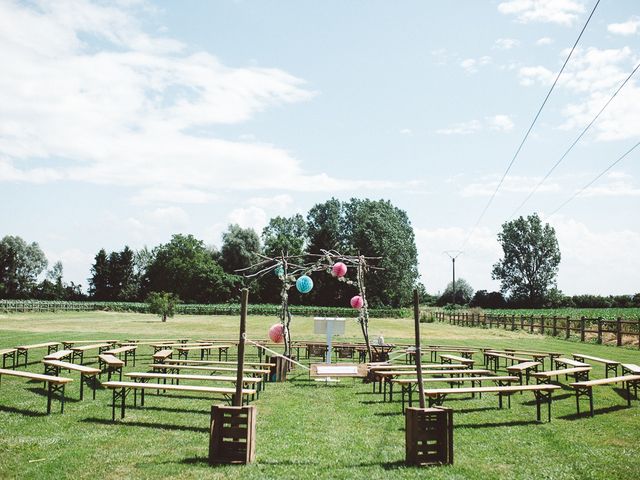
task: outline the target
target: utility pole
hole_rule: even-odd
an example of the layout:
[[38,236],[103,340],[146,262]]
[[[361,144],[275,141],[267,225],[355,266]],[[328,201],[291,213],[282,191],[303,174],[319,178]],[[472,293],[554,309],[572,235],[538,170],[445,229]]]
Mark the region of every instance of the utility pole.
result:
[[443,252],[451,258],[452,262],[453,282],[452,280],[453,296],[453,304],[455,307],[456,303],[456,287],[455,278],[456,280],[455,273],[455,262],[456,258],[462,254],[463,254],[463,252],[459,250],[449,250],[451,251],[447,251]]

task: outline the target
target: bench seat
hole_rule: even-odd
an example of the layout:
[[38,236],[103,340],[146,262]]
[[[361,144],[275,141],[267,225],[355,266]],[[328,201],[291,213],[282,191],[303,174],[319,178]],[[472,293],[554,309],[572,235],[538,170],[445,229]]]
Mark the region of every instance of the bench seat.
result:
[[122,369],[126,363],[115,356],[108,354],[100,354],[98,357],[100,371],[104,371],[106,366],[106,371],[108,375],[108,380],[111,381],[111,376],[113,372],[118,372],[121,381],[122,375]]
[[167,360],[171,357],[173,353],[173,349],[165,349],[155,352],[152,357],[155,364],[156,363],[162,363],[166,360]]
[[499,399],[499,407],[502,408],[502,399],[503,395],[507,395],[509,407],[512,394],[520,392],[530,391],[534,393],[536,401],[537,415],[537,420],[541,422],[541,404],[543,401],[548,404],[548,421],[551,421],[551,413],[552,391],[562,388],[560,386],[549,384],[541,384],[539,385],[496,386],[482,387],[469,387],[436,389],[428,389],[424,391],[426,397],[428,397],[430,406],[437,405],[441,405],[447,395],[458,394],[467,394],[498,393]]
[[635,364],[621,364],[622,372],[623,375],[632,374],[636,374],[640,375],[640,366]]
[[43,382],[47,384],[47,414],[51,414],[51,406],[54,393],[59,392],[61,393],[61,413],[64,413],[65,391],[65,385],[73,381],[73,380],[69,378],[35,373],[24,371],[5,369],[0,369],[0,380],[3,375],[29,379]]
[[12,363],[11,368],[15,368],[16,364],[16,355],[17,349],[13,348],[8,348],[10,349],[0,349],[0,354],[2,357],[2,368],[6,368],[6,361],[9,356],[12,360]]
[[549,382],[551,378],[555,377],[559,377],[565,374],[565,377],[572,376],[575,380],[580,381],[589,380],[589,373],[593,368],[590,366],[586,366],[584,367],[577,367],[562,369],[548,371],[538,372],[532,372],[531,376],[537,379],[538,382]]
[[[113,390],[112,415],[112,420],[115,421],[116,402],[120,399],[121,418],[125,417],[126,399],[127,393],[132,390],[135,392],[141,389],[141,405],[144,406],[144,390],[158,390],[158,384],[147,383],[116,381],[103,382],[101,386]],[[237,389],[228,387],[219,387],[169,384],[162,384],[162,390],[187,392],[206,393],[222,394],[228,398],[232,397]],[[252,396],[256,394],[256,389],[241,389],[243,399],[248,396]],[[134,395],[134,406],[136,397]]]
[[614,376],[617,376],[617,370],[620,362],[613,360],[605,359],[598,357],[587,355],[574,353],[572,355],[575,360],[584,362],[586,360],[593,362],[601,363],[605,365],[605,377],[608,377],[610,372],[614,373]]
[[61,360],[72,355],[74,351],[65,349],[66,350],[60,350],[50,354],[45,355],[42,360]]
[[43,362],[45,366],[45,374],[59,375],[60,370],[66,370],[79,372],[81,376],[80,389],[80,400],[83,400],[84,385],[86,382],[93,392],[93,398],[95,401],[96,389],[97,387],[95,377],[101,373],[101,370],[96,368],[57,360],[44,360]]
[[627,403],[630,408],[631,404],[631,387],[633,385],[636,399],[638,399],[637,390],[638,385],[640,382],[640,375],[625,375],[623,376],[611,377],[600,379],[585,381],[571,383],[570,386],[574,388],[576,393],[576,400],[577,414],[580,415],[580,397],[586,396],[589,398],[590,406],[590,415],[594,417],[593,396],[593,387],[618,383],[622,383],[624,388],[626,385],[627,395]]
[[30,350],[43,348],[47,348],[47,354],[50,354],[58,350],[60,342],[45,342],[43,343],[17,346],[16,349],[17,350],[16,354],[17,356],[14,362],[14,366],[20,363],[20,357],[24,357],[24,366],[26,367],[28,363],[28,354]]
[[102,353],[120,357],[121,354],[124,354],[124,359],[125,367],[128,363],[128,360],[130,356],[133,358],[133,365],[135,368],[136,358],[136,352],[137,346],[133,345],[126,346],[122,346],[117,348],[113,348],[108,350],[104,350]]

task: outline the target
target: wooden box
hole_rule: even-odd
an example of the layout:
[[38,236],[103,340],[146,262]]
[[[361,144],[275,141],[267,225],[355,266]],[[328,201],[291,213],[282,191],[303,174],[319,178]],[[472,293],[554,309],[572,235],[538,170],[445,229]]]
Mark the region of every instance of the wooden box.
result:
[[453,409],[442,407],[436,408],[407,408],[405,416],[406,426],[406,464],[416,466],[423,466],[453,464]]
[[245,406],[239,407],[233,406],[213,405],[211,412],[210,438],[209,455],[209,464],[213,465],[220,464],[248,464],[255,462],[256,426],[256,418],[257,410],[255,406]]

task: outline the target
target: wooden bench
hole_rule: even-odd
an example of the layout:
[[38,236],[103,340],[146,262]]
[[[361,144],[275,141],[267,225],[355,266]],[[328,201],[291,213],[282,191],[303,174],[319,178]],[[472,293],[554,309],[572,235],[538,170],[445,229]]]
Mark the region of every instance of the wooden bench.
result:
[[541,353],[529,351],[515,350],[510,349],[498,350],[494,349],[492,350],[486,350],[485,352],[497,353],[507,355],[511,357],[518,356],[521,358],[524,357],[528,357],[523,361],[530,361],[531,358],[533,361],[540,362],[544,369],[544,362],[548,355],[545,353]]
[[24,366],[26,367],[28,363],[28,354],[30,350],[43,348],[47,348],[47,354],[50,354],[58,350],[58,346],[60,345],[60,342],[46,342],[44,343],[28,345],[24,345],[16,347],[17,352],[17,356],[15,364],[20,364],[20,357],[24,357]]
[[92,389],[93,395],[93,399],[95,400],[97,386],[96,381],[96,376],[100,374],[101,370],[96,368],[55,360],[44,360],[43,362],[45,366],[45,375],[59,376],[60,372],[63,369],[69,371],[76,371],[80,373],[81,380],[80,385],[80,400],[83,400],[83,387],[85,383]]
[[629,408],[631,405],[631,387],[633,384],[636,400],[638,399],[637,390],[638,383],[640,383],[640,375],[624,375],[626,376],[609,377],[609,378],[571,383],[570,386],[575,389],[576,397],[577,414],[580,415],[580,397],[587,396],[589,397],[590,407],[590,415],[594,417],[593,396],[593,387],[597,386],[617,383],[621,382],[627,391],[627,401]]
[[210,344],[208,345],[197,346],[183,347],[178,347],[177,350],[180,358],[187,359],[190,351],[200,351],[200,360],[204,360],[206,352],[207,360],[212,350],[218,350],[218,360],[221,361],[223,352],[225,355],[225,360],[228,360],[228,349],[231,347],[228,345],[216,345]]
[[526,383],[528,386],[530,377],[531,371],[538,371],[538,367],[543,364],[536,361],[527,361],[515,365],[509,366],[508,365],[506,369],[509,374],[518,376],[520,381],[520,385],[524,384],[523,383],[523,373],[526,378]]
[[75,363],[77,358],[79,358],[79,363],[83,364],[84,357],[84,353],[93,350],[98,350],[98,355],[102,354],[108,349],[112,348],[112,345],[107,343],[99,343],[95,344],[84,345],[76,347],[72,347],[71,350],[73,351],[72,362]]
[[11,368],[15,368],[16,366],[16,355],[17,349],[13,348],[8,348],[10,349],[2,349],[0,350],[0,354],[2,357],[2,369],[6,368],[6,361],[9,356],[12,360],[11,364]]
[[69,349],[77,344],[86,344],[107,343],[113,345],[117,344],[120,341],[116,340],[86,339],[88,340],[72,340],[62,341],[63,349]]
[[[386,400],[387,385],[389,385],[390,395],[390,399],[392,399],[393,390],[392,392],[393,385],[391,382],[392,379],[400,376],[409,376],[413,377],[417,375],[417,371],[415,370],[388,370],[376,372],[376,376],[380,379],[379,393],[383,393],[383,400]],[[454,375],[461,376],[470,375],[474,376],[491,374],[491,371],[484,369],[422,369],[422,376],[437,376]],[[374,392],[375,390],[375,383],[374,385]]]
[[635,364],[621,364],[622,371],[622,375],[640,375],[640,366],[639,366]]
[[552,391],[562,388],[560,386],[549,384],[542,384],[538,385],[496,386],[484,387],[470,387],[439,389],[429,389],[425,390],[425,394],[428,398],[430,407],[434,404],[441,406],[446,396],[455,394],[498,393],[499,401],[499,409],[503,406],[502,398],[505,394],[508,399],[508,406],[510,407],[512,394],[520,392],[529,391],[533,392],[536,401],[537,419],[539,423],[541,420],[541,403],[548,403],[548,421],[551,422],[551,413]]
[[61,413],[64,413],[65,393],[65,385],[73,380],[69,378],[39,374],[30,372],[5,369],[0,369],[0,380],[3,375],[19,377],[46,383],[47,399],[47,414],[51,414],[51,407],[53,394],[57,392],[61,393]]
[[505,369],[508,365],[508,361],[511,361],[511,365],[526,362],[531,360],[528,358],[521,357],[507,353],[500,353],[488,350],[484,352],[484,363],[487,368],[491,368],[495,371],[499,370],[500,364],[500,359],[505,359]]
[[[173,374],[149,372],[131,372],[124,375],[131,378],[135,381],[143,383],[148,380],[155,379],[160,383],[160,380],[164,380],[165,385],[167,380],[171,380],[171,384],[175,380],[176,384],[180,384],[180,380],[191,380],[208,381],[227,382],[235,384],[237,380],[236,376],[199,375],[185,374]],[[258,397],[263,382],[261,377],[243,377],[243,387],[250,385],[256,390],[256,394]]]
[[124,362],[125,366],[128,365],[128,360],[130,356],[133,358],[133,365],[135,368],[136,360],[136,352],[137,346],[124,346],[120,347],[102,351],[102,353],[112,355],[117,357],[121,359],[120,355],[124,354]]
[[614,373],[614,376],[617,376],[618,370],[618,366],[621,362],[601,358],[582,354],[578,354],[574,353],[573,356],[574,359],[583,362],[586,360],[589,360],[593,362],[603,363],[605,366],[605,377],[609,378],[608,377],[610,372]]
[[555,365],[557,369],[561,368],[580,367],[590,366],[589,364],[575,360],[564,357],[560,357],[555,359]]
[[[158,385],[147,383],[113,381],[101,383],[103,387],[112,389],[113,393],[112,410],[112,420],[115,421],[116,404],[119,399],[120,401],[121,419],[125,417],[126,399],[127,394],[131,391],[141,390],[141,406],[144,406],[144,391],[149,389],[158,390]],[[162,390],[186,392],[223,394],[226,398],[231,399],[235,393],[235,388],[198,386],[188,385],[175,385],[167,384],[162,386]],[[244,404],[244,399],[248,396],[255,395],[255,390],[251,389],[241,389]]]
[[[177,359],[167,358],[164,363],[173,364],[195,365],[228,366],[237,366],[237,362],[230,361],[203,360]],[[245,366],[258,367],[265,367],[270,368],[275,364],[264,362],[257,362],[245,361],[244,364]]]
[[118,372],[120,381],[122,378],[122,369],[124,366],[124,362],[113,355],[103,354],[98,355],[99,367],[101,371],[101,375],[106,370],[108,377],[108,381],[110,381],[113,372]]
[[519,350],[511,348],[504,348],[505,351],[519,355],[520,354],[525,356],[529,355],[533,357],[534,361],[541,361],[544,369],[544,360],[538,360],[539,357],[534,357],[534,355],[542,355],[550,357],[550,364],[552,365],[555,358],[562,356],[562,353],[556,352],[543,351],[531,349],[527,349],[526,351]]
[[74,351],[65,349],[63,350],[59,350],[50,354],[44,356],[42,360],[62,360],[72,355]]
[[[180,373],[180,370],[192,370],[214,372],[237,372],[237,367],[227,366],[229,367],[224,366],[194,365],[187,365],[169,364],[166,363],[162,364],[150,364],[149,367],[154,371],[160,370],[166,373]],[[246,368],[242,371],[246,374],[257,374],[263,377],[264,382],[266,382],[270,373],[270,369],[264,369]]]
[[200,347],[213,345],[213,342],[197,342],[185,343],[165,342],[160,343],[155,343],[149,344],[153,349],[155,353],[161,350],[168,349],[172,349],[177,347],[179,348],[196,347]]
[[467,358],[451,354],[440,354],[441,364],[452,364],[454,363],[466,365],[467,367],[472,368],[474,367],[475,361],[472,359]]
[[[519,380],[517,376],[473,376],[471,377],[439,378],[423,378],[423,383],[448,383],[452,386],[464,383],[471,383],[471,387],[482,386],[482,382],[487,381],[492,381],[501,386],[507,385]],[[405,396],[408,396],[408,406],[412,408],[413,393],[419,384],[417,378],[405,379],[407,378],[400,378],[398,379],[392,379],[390,383],[400,385],[401,389],[402,405],[402,411],[405,412]],[[392,401],[391,396],[389,401]]]
[[592,368],[590,365],[585,367],[577,367],[547,371],[537,372],[530,373],[532,377],[536,378],[537,383],[549,383],[553,377],[559,377],[563,375],[567,378],[571,376],[577,381],[585,381],[589,380],[589,374]]
[[171,358],[173,351],[172,349],[163,349],[165,350],[160,350],[154,353],[152,357],[154,363],[163,363],[167,360]]

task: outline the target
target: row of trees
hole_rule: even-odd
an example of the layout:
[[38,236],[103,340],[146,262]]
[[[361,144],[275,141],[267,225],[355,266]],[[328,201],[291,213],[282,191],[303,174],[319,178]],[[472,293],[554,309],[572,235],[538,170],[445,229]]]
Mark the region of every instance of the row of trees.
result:
[[[144,301],[151,292],[171,292],[187,303],[214,303],[235,301],[240,287],[247,285],[252,291],[252,298],[254,302],[280,303],[280,288],[278,278],[269,276],[249,281],[239,275],[237,271],[255,263],[260,253],[274,258],[283,253],[302,255],[328,250],[336,250],[347,255],[363,255],[381,258],[376,265],[384,270],[370,270],[367,279],[368,298],[372,306],[401,306],[410,304],[412,290],[417,284],[417,252],[413,229],[405,212],[392,205],[389,201],[352,199],[345,202],[332,199],[312,207],[306,216],[276,217],[271,219],[260,235],[252,229],[231,225],[223,235],[221,249],[216,249],[191,235],[175,234],[168,243],[135,251],[126,246],[120,251],[107,252],[104,248],[96,254],[89,279],[88,297],[102,301]],[[62,283],[62,265],[58,262],[44,281],[37,281],[48,265],[46,258],[37,243],[28,244],[18,237],[4,237],[0,251],[0,298],[38,298],[75,299],[82,295],[79,285]],[[328,275],[316,274],[313,278],[316,287],[303,297],[292,289],[291,301],[301,304],[330,305],[346,305],[353,294],[353,287],[333,280]]]

